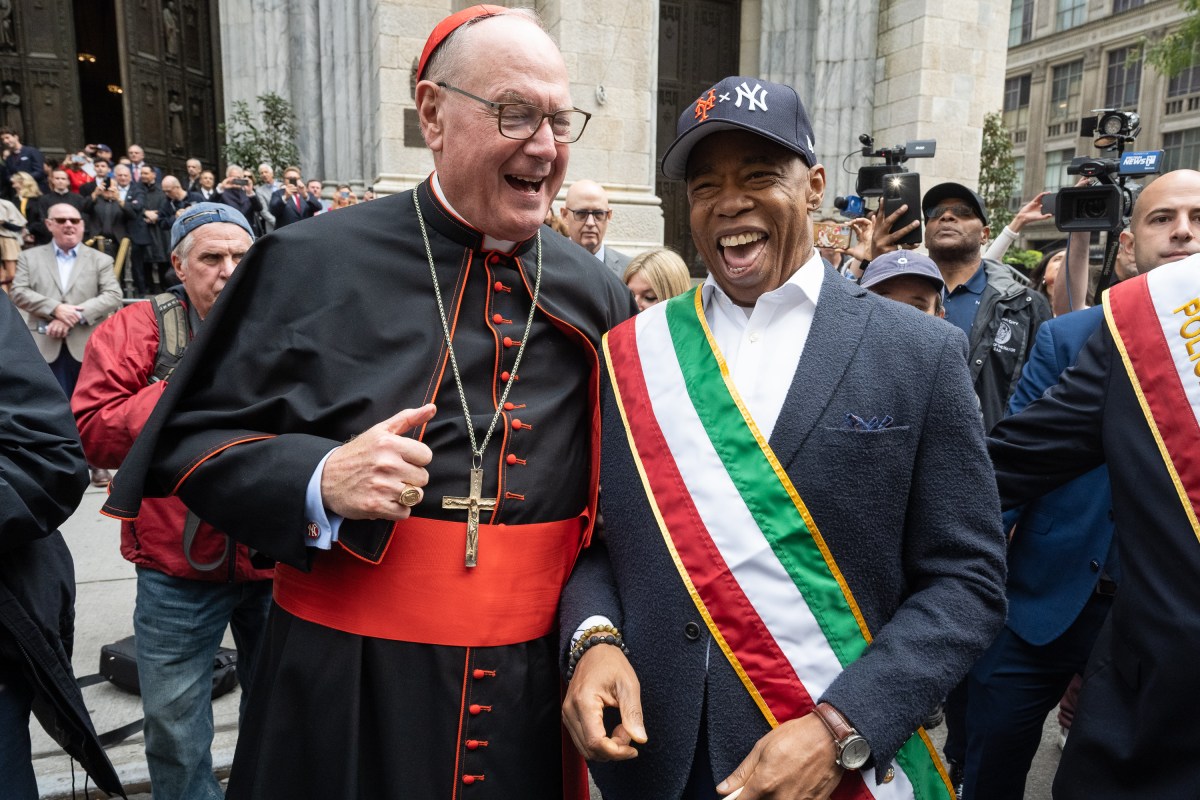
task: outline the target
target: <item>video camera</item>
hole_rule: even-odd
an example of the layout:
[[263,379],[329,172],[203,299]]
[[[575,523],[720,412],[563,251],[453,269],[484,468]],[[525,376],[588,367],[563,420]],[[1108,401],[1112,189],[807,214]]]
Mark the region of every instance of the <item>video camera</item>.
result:
[[885,164],[866,164],[859,168],[856,183],[856,195],[839,196],[834,199],[834,206],[847,217],[861,217],[865,212],[865,198],[883,196],[885,191],[885,178],[889,175],[908,172],[902,165],[910,158],[932,158],[936,153],[936,139],[910,140],[904,144],[876,149],[873,137],[865,133],[857,137],[862,146],[860,153],[864,158],[884,158]]
[[1110,109],[1098,109],[1095,116],[1081,119],[1080,138],[1093,138],[1095,147],[1103,151],[1116,151],[1117,158],[1076,157],[1068,166],[1067,174],[1090,178],[1092,185],[1065,188],[1043,199],[1043,211],[1055,214],[1055,226],[1062,232],[1097,231],[1119,232],[1127,223],[1132,210],[1133,195],[1126,185],[1127,178],[1156,174],[1161,171],[1164,151],[1123,152],[1127,143],[1132,143],[1140,131],[1140,116],[1135,112],[1127,112]]

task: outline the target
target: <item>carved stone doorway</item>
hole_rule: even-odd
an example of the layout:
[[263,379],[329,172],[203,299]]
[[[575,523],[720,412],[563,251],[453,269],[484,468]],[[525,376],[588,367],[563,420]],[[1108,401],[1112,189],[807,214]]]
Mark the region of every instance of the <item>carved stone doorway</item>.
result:
[[740,0],[660,0],[659,67],[657,101],[656,192],[663,199],[664,243],[681,253],[694,277],[703,277],[705,271],[691,238],[685,189],[682,182],[664,180],[661,175],[661,161],[666,149],[674,139],[678,117],[700,94],[722,78],[739,73]]

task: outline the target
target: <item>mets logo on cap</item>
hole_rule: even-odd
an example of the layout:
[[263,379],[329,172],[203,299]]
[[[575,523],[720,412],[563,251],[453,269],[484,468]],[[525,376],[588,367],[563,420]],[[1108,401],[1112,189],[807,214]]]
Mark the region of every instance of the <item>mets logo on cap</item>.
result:
[[707,135],[724,130],[742,130],[759,135],[799,154],[809,167],[816,165],[811,123],[796,91],[789,86],[746,76],[732,76],[722,80],[704,92],[680,115],[677,126],[677,137],[664,156],[662,169],[666,178],[683,179],[690,150]]

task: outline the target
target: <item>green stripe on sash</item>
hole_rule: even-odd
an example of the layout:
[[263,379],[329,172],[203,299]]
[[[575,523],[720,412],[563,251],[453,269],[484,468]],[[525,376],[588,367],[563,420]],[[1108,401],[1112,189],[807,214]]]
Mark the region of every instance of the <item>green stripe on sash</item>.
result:
[[[772,465],[775,456],[758,439],[733,394],[735,389],[724,381],[719,362],[700,318],[699,288],[670,300],[666,308],[667,324],[691,402],[720,459],[771,548],[803,596],[838,661],[844,667],[863,654],[869,642],[855,619],[851,606],[793,498]],[[915,798],[947,798],[947,785],[935,765],[935,757],[921,736],[913,735],[896,756],[914,788]]]

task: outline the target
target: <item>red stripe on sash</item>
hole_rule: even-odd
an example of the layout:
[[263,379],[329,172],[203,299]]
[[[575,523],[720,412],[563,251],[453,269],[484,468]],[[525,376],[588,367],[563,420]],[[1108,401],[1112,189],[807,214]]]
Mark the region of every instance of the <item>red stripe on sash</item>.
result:
[[802,716],[810,711],[814,704],[767,628],[733,576],[699,515],[655,417],[637,352],[635,325],[631,322],[609,333],[609,347],[626,417],[649,483],[676,550],[710,615],[777,719],[783,721]]
[[[780,723],[809,714],[815,704],[777,643],[731,572],[705,526],[685,484],[656,419],[637,350],[635,320],[630,320],[608,333],[608,349],[627,424],[643,466],[645,476],[675,548],[709,615],[772,713]],[[859,771],[847,772],[831,796],[836,800],[869,800],[872,796]]]
[[1200,508],[1200,426],[1185,391],[1150,292],[1148,274],[1116,286],[1109,293],[1110,309],[1128,360],[1136,376],[1136,384],[1148,407],[1158,433],[1193,509]]

